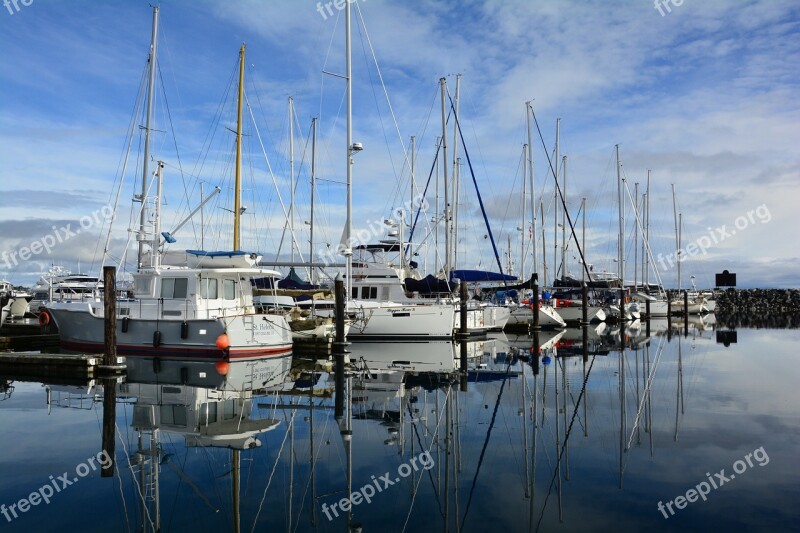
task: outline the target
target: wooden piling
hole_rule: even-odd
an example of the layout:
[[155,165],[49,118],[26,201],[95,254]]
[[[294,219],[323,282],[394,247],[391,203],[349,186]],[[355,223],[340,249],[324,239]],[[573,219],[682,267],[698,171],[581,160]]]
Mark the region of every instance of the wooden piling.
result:
[[346,298],[344,281],[341,279],[336,279],[334,283],[335,295],[335,316],[336,336],[333,345],[333,352],[335,367],[335,402],[334,409],[335,419],[339,420],[343,419],[344,409],[344,362],[346,342],[345,335],[345,302]]
[[459,288],[460,290],[460,326],[458,336],[462,341],[466,340],[469,336],[468,329],[467,311],[468,291],[467,282],[462,281]]
[[112,266],[103,266],[104,286],[104,349],[103,364],[111,366],[116,364],[116,267]]
[[685,337],[688,337],[689,314],[688,297],[688,291],[684,289],[683,297],[684,295],[684,333]]
[[533,294],[529,302],[532,310],[533,318],[532,327],[535,332],[541,329],[539,318],[539,290],[538,283],[534,281],[532,289]]
[[586,326],[589,322],[588,317],[588,285],[585,283],[583,283],[582,288],[582,307],[583,305],[582,314],[582,325]]
[[102,464],[101,473],[101,477],[113,477],[115,466],[115,441],[116,435],[115,431],[116,425],[116,379],[104,379],[103,414],[102,439],[102,450],[105,460]]

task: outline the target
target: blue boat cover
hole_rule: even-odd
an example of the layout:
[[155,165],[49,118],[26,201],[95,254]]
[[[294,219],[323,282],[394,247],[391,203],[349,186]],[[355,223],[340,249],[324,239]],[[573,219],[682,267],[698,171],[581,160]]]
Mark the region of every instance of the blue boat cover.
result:
[[462,281],[471,282],[485,282],[508,281],[518,281],[517,277],[509,275],[486,271],[474,270],[452,270],[450,274],[451,276],[451,280],[456,278]]
[[198,256],[207,257],[227,257],[244,256],[248,256],[252,254],[252,252],[242,251],[212,251],[214,252],[199,250],[186,250],[186,253]]

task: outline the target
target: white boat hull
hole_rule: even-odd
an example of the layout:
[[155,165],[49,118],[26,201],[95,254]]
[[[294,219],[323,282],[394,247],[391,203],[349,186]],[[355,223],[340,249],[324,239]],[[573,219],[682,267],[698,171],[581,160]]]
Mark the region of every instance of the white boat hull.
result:
[[[226,317],[203,319],[143,319],[139,318],[117,319],[117,351],[119,355],[134,356],[181,357],[223,359],[233,360],[286,354],[291,351],[292,343],[290,328],[283,315],[261,314],[240,314]],[[104,322],[101,305],[99,312],[90,304],[71,303],[67,304],[53,304],[47,309],[58,326],[62,347],[68,350],[86,353],[102,353],[104,349]],[[223,332],[227,334],[229,347],[224,349],[217,347],[217,339]],[[184,321],[186,330],[185,339],[182,333]],[[160,332],[156,338],[156,331]]]
[[[557,328],[564,327],[566,324],[564,320],[560,315],[553,307],[546,305],[540,305],[539,310],[539,325],[543,328]],[[527,306],[520,306],[511,310],[509,319],[507,323],[512,326],[529,325],[533,320],[533,313],[531,307]]]

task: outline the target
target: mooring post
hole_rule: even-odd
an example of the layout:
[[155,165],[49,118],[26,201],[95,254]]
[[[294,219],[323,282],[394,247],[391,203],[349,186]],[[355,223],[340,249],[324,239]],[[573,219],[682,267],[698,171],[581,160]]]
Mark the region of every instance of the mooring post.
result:
[[459,336],[462,341],[468,338],[467,310],[468,294],[467,283],[463,280],[460,285],[460,327]]
[[538,376],[540,368],[539,354],[540,350],[540,330],[533,330],[533,345],[530,353],[534,376]]
[[101,477],[113,477],[115,467],[116,411],[116,379],[106,377],[103,381],[103,414],[102,437],[102,451],[104,459],[101,470]]
[[538,282],[534,281],[532,289],[533,293],[531,298],[529,304],[532,310],[533,318],[532,329],[533,327],[534,333],[540,329],[539,312],[539,291]]
[[619,318],[622,322],[626,321],[625,289],[622,286],[619,291],[619,310],[620,314]]
[[689,316],[688,295],[688,291],[684,289],[684,331],[685,337],[688,337],[688,326]]
[[103,266],[104,284],[104,349],[103,364],[110,366],[116,364],[116,267],[112,266]]
[[334,283],[335,301],[335,318],[336,336],[333,345],[333,352],[335,367],[335,419],[340,420],[343,418],[344,410],[344,360],[346,343],[345,336],[345,300],[346,298],[344,280],[337,278]]
[[460,343],[460,392],[467,392],[468,388],[468,380],[467,351],[467,343],[466,339],[462,339]]
[[589,322],[588,317],[588,287],[587,283],[583,283],[582,290],[582,307],[583,305],[582,314],[582,325],[586,326]]

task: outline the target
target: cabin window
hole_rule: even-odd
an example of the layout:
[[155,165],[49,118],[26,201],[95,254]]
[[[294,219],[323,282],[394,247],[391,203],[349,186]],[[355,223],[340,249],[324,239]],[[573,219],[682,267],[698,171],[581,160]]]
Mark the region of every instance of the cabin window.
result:
[[385,301],[389,299],[389,295],[390,289],[389,287],[382,287],[381,290],[381,299]]
[[163,278],[161,285],[161,298],[168,299],[185,299],[187,295],[188,282],[188,278]]
[[362,287],[362,299],[376,299],[377,297],[377,287]]
[[235,287],[236,281],[231,279],[223,279],[223,295],[224,299],[228,300],[232,300],[236,299],[236,289]]
[[213,278],[207,278],[205,279],[201,279],[200,284],[200,294],[201,298],[212,299],[218,299],[218,280]]
[[358,289],[357,287],[353,287],[352,290],[352,297],[353,299],[357,299],[358,297]]

